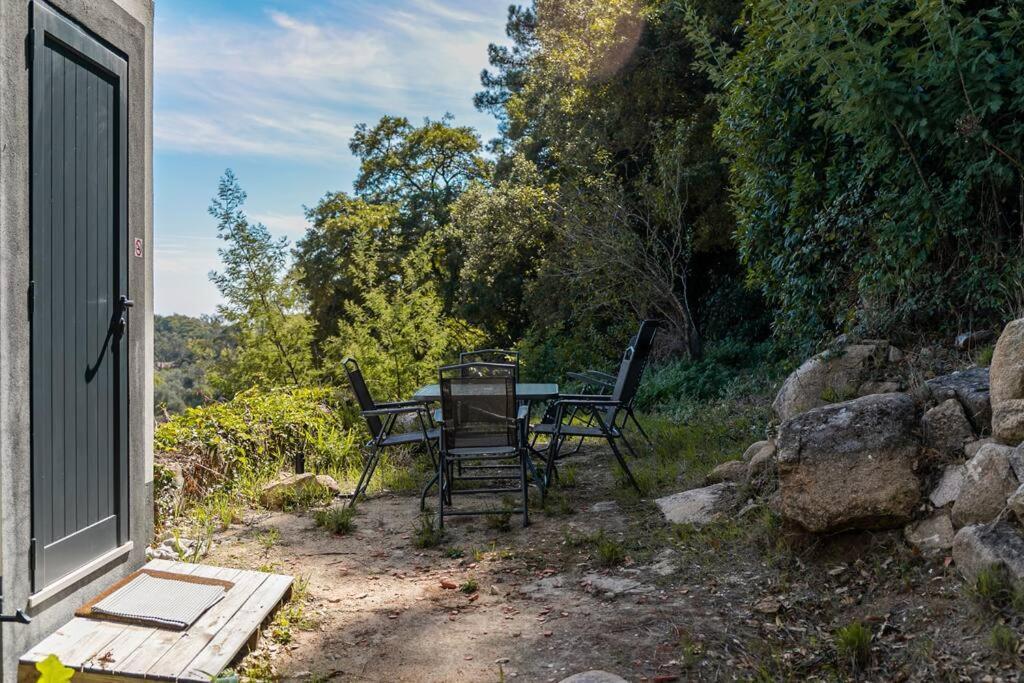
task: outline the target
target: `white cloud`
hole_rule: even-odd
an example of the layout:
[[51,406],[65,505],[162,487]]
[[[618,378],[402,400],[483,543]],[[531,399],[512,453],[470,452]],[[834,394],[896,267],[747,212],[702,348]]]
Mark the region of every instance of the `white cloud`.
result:
[[284,236],[292,242],[305,235],[308,224],[303,214],[292,214],[266,212],[249,215],[250,221],[264,224],[275,237]]
[[396,9],[350,2],[321,5],[309,16],[270,10],[249,23],[226,20],[159,25],[156,46],[157,96],[155,141],[159,149],[190,152],[257,155],[332,162],[349,155],[347,145],[356,122],[372,122],[383,113],[403,114],[415,119],[455,112],[460,122],[491,123],[473,111],[470,98],[478,86],[478,73],[486,64],[486,44],[500,39],[505,3],[497,0],[472,9],[456,8],[435,0],[405,0]]
[[155,312],[162,315],[180,313],[194,316],[212,312],[222,300],[216,288],[209,280],[209,272],[221,266],[216,251],[218,239],[211,237],[170,237],[158,235],[155,245],[154,277],[155,281]]

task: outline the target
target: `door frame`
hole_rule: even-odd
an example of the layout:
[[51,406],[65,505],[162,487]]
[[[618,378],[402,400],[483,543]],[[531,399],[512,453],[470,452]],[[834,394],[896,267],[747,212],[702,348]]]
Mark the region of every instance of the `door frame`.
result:
[[[128,252],[129,248],[128,214],[128,65],[121,53],[41,0],[31,0],[29,91],[30,195],[29,246],[30,293],[29,298],[30,336],[29,352],[30,364],[30,414],[31,544],[30,556],[32,589],[34,593],[46,587],[43,581],[43,543],[38,543],[35,528],[39,514],[36,465],[34,455],[36,450],[35,407],[35,323],[33,319],[34,273],[38,273],[37,259],[43,256],[37,248],[36,219],[46,208],[46,199],[35,191],[44,162],[44,141],[37,138],[42,130],[41,113],[34,110],[35,102],[42,100],[42,79],[35,78],[34,65],[42,62],[41,57],[49,42],[55,43],[104,72],[115,81],[116,99],[114,118],[117,135],[113,159],[116,181],[114,261],[117,268],[115,296],[129,294]],[[117,545],[128,543],[130,531],[129,478],[130,456],[128,368],[130,323],[120,336],[112,339],[115,364],[113,438],[116,450],[113,484],[118,489],[114,499]]]

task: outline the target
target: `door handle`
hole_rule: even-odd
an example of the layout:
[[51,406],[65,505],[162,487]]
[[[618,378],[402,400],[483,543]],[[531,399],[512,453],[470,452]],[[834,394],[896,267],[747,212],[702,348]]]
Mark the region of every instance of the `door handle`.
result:
[[123,337],[127,324],[127,315],[128,309],[134,307],[135,302],[126,295],[123,294],[119,296],[118,305],[119,309],[118,332],[118,336],[119,338]]

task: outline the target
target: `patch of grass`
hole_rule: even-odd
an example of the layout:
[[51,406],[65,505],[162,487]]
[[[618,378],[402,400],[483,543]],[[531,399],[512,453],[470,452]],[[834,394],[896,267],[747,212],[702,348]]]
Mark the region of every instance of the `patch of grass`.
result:
[[414,543],[415,547],[424,549],[437,547],[441,544],[444,538],[444,531],[438,527],[435,516],[428,510],[424,512],[419,516],[417,524],[414,531]]
[[995,653],[1002,657],[1010,657],[1016,655],[1018,646],[1018,639],[1016,633],[1008,626],[1004,624],[996,624],[991,628],[989,640],[990,645]]
[[345,535],[350,533],[356,528],[355,519],[356,511],[354,507],[350,506],[345,507],[333,506],[328,508],[317,510],[314,515],[314,520],[317,526],[325,529],[331,533],[337,535]]
[[972,586],[968,588],[968,593],[980,607],[998,613],[1010,609],[1017,609],[1024,604],[1024,586],[1015,585],[1005,568],[1001,566],[991,566],[983,569],[979,572]]
[[306,613],[306,605],[308,598],[308,578],[297,576],[292,586],[292,595],[288,602],[279,609],[272,620],[269,630],[271,638],[279,644],[285,645],[293,641],[293,630],[309,630],[315,627],[316,621]]
[[192,521],[199,527],[213,529],[226,530],[234,523],[240,522],[242,517],[242,506],[236,497],[225,491],[215,491],[192,509],[191,514]]
[[444,557],[451,559],[459,559],[465,557],[465,552],[460,548],[455,547],[451,547],[446,549],[444,553]]
[[256,538],[257,542],[266,550],[272,549],[280,539],[280,531],[276,528],[271,528],[262,533],[258,534]]
[[561,487],[566,488],[575,488],[578,483],[578,467],[573,463],[568,463],[558,469],[558,482]]
[[607,536],[602,529],[593,538],[593,544],[598,565],[604,567],[611,567],[619,565],[625,560],[626,554],[625,550],[621,544],[615,540]]
[[980,366],[987,367],[991,365],[994,352],[994,347],[990,345],[979,348],[976,354],[976,363]]
[[574,513],[575,511],[570,498],[562,490],[549,490],[542,502],[539,496],[534,497],[534,500],[538,501],[541,508],[546,517],[552,517],[567,516]]
[[872,634],[869,627],[860,622],[854,622],[838,629],[835,634],[835,643],[837,654],[841,660],[848,662],[852,671],[857,672],[861,671],[869,664],[871,653],[871,644]]
[[469,578],[458,587],[460,591],[465,594],[471,594],[476,593],[479,589],[478,583],[475,579]]
[[334,500],[334,493],[322,485],[313,485],[301,486],[284,494],[281,502],[283,511],[295,511],[319,508],[329,504]]

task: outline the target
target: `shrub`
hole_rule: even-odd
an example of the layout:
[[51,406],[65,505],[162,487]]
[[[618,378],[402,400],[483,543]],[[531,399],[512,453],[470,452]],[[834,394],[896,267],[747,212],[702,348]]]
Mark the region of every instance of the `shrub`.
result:
[[359,435],[354,429],[356,410],[341,396],[325,388],[287,388],[268,390],[255,387],[237,394],[232,400],[189,409],[157,427],[154,442],[157,452],[172,453],[182,461],[185,477],[185,496],[192,499],[205,495],[213,488],[254,496],[260,483],[299,456],[304,457],[307,469],[323,471],[347,470],[358,461]]

